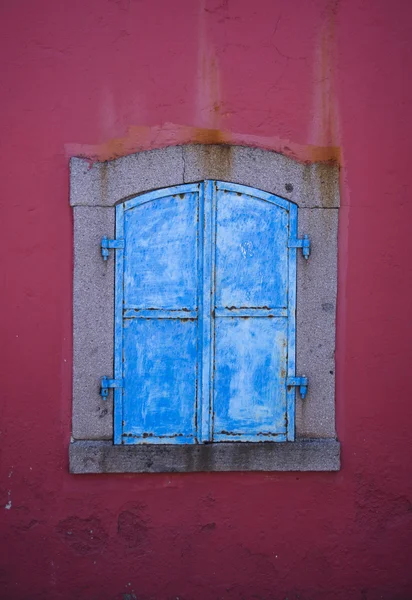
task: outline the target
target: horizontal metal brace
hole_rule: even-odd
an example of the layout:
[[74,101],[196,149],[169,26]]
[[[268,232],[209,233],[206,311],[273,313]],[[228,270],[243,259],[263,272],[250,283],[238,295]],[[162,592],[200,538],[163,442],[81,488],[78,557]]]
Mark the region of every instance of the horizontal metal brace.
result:
[[109,389],[112,388],[123,388],[124,386],[124,380],[122,379],[118,380],[114,379],[110,379],[104,376],[101,380],[101,389],[100,393],[103,399],[105,399],[108,397]]
[[109,255],[109,249],[113,249],[124,248],[124,240],[122,239],[108,239],[105,235],[102,239],[101,244],[101,251],[103,259],[106,261]]
[[300,377],[288,377],[286,381],[286,385],[289,387],[299,387],[299,392],[302,399],[303,400],[305,399],[307,391],[308,383],[308,378],[304,376]]
[[302,253],[306,261],[309,257],[311,248],[310,241],[307,235],[304,235],[304,237],[300,239],[289,239],[288,242],[288,248],[302,248]]

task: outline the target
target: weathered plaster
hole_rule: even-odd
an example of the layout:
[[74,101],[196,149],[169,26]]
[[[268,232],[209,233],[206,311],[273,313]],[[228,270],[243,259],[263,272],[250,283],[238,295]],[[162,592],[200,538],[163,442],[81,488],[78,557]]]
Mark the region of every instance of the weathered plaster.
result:
[[[105,403],[99,395],[99,380],[104,375],[110,376],[113,370],[113,305],[114,273],[112,256],[104,263],[100,253],[100,242],[103,235],[114,236],[114,205],[126,199],[147,190],[207,179],[219,179],[256,187],[291,200],[299,205],[299,233],[308,233],[312,244],[312,254],[307,262],[298,251],[297,316],[297,373],[309,376],[309,390],[305,401],[296,396],[296,438],[335,439],[335,408],[334,404],[335,372],[334,360],[337,277],[337,238],[339,195],[337,166],[328,164],[303,165],[277,153],[254,148],[208,145],[190,145],[143,152],[106,163],[97,163],[90,167],[88,161],[76,158],[71,159],[71,204],[74,208],[75,233],[74,314],[73,440],[111,440],[113,435],[112,392]],[[83,454],[89,446],[73,444],[71,450],[72,462],[77,451]],[[248,470],[249,457],[241,468]],[[278,453],[276,461],[287,455]],[[329,462],[319,463],[319,470]],[[314,465],[312,458],[307,464]],[[269,451],[264,456],[273,456]],[[275,460],[272,467],[277,469]]]

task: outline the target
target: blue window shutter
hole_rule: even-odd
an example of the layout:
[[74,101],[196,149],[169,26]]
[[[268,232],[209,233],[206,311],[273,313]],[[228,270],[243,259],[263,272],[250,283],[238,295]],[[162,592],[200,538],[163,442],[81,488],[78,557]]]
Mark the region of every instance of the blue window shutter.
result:
[[214,441],[282,441],[294,439],[294,388],[287,387],[286,380],[295,374],[296,248],[287,246],[291,238],[296,239],[297,206],[273,195],[239,185],[210,181],[149,192],[119,205],[116,214],[116,237],[125,241],[116,251],[115,329],[115,380],[123,380],[123,388],[115,388],[115,443],[192,443]]
[[196,439],[197,406],[198,349],[199,185],[191,185],[153,192],[126,202],[117,208],[116,223],[116,235],[124,237],[124,249],[116,255],[115,373],[123,377],[124,387],[115,391],[115,443],[194,443]]
[[217,201],[215,271],[215,328],[213,419],[213,441],[286,441],[290,428],[286,382],[288,366],[288,337],[294,333],[289,327],[289,314],[294,311],[294,305],[290,306],[290,289],[289,272],[289,253],[288,244],[290,224],[289,203],[274,196],[232,184],[216,183]]

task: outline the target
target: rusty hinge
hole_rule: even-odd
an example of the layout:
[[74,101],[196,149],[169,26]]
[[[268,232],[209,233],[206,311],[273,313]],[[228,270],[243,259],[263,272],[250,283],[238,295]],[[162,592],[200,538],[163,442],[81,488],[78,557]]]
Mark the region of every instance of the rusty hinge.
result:
[[102,239],[101,244],[101,252],[103,258],[106,262],[109,255],[109,249],[113,249],[124,248],[124,240],[122,239],[108,239],[105,235]]
[[304,376],[301,377],[288,377],[286,381],[286,385],[292,387],[299,387],[299,392],[302,399],[302,400],[306,398],[305,397],[307,392],[308,382],[308,378]]
[[288,242],[288,248],[302,248],[302,253],[306,261],[309,257],[311,248],[310,241],[308,237],[308,235],[304,235],[304,237],[300,239],[296,238],[297,239],[289,239]]

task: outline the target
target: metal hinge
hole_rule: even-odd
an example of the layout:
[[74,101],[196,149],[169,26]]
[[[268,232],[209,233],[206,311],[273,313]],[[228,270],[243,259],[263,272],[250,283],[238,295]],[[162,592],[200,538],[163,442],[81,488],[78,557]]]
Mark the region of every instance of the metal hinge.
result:
[[109,249],[113,249],[124,248],[124,240],[122,239],[114,240],[116,239],[108,239],[105,235],[102,239],[101,244],[101,251],[103,259],[106,261],[109,255]]
[[112,388],[122,388],[124,387],[124,383],[123,379],[118,380],[114,379],[110,379],[104,376],[101,380],[101,387],[100,394],[104,400],[108,397],[109,389]]
[[306,261],[309,257],[310,253],[310,241],[307,235],[303,235],[305,236],[301,239],[289,239],[288,242],[288,248],[302,248],[302,253]]
[[286,381],[286,385],[288,386],[299,387],[299,392],[302,399],[302,400],[306,398],[305,397],[307,392],[308,382],[308,378],[304,376],[301,377],[288,377]]

